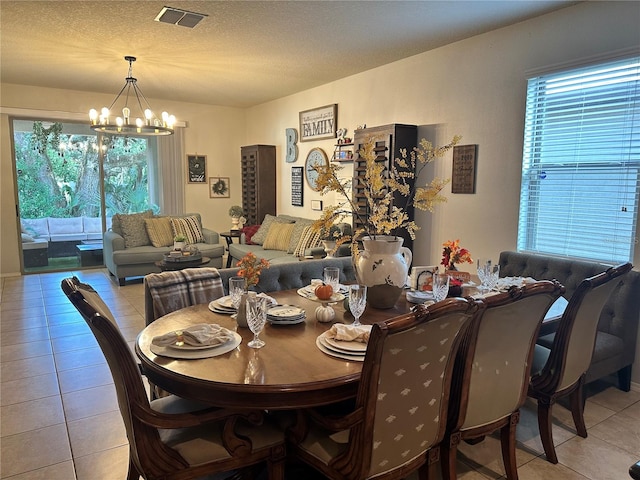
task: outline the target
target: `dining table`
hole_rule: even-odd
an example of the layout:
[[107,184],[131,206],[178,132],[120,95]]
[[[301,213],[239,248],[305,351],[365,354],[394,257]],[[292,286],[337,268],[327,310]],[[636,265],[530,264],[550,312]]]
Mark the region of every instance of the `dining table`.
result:
[[[261,349],[247,347],[254,334],[247,328],[239,327],[231,316],[214,312],[208,304],[195,305],[167,314],[148,325],[138,336],[135,343],[135,350],[145,374],[151,382],[165,390],[182,397],[219,407],[277,410],[288,410],[325,405],[349,399],[356,395],[363,363],[347,355],[342,358],[324,353],[316,344],[316,339],[336,323],[351,323],[353,318],[344,308],[342,300],[332,305],[336,313],[333,323],[322,323],[316,320],[315,311],[320,305],[317,299],[304,296],[295,289],[268,293],[278,304],[297,306],[306,312],[306,320],[296,324],[266,324],[259,337],[266,343]],[[206,358],[187,359],[158,355],[152,351],[152,339],[170,332],[181,331],[190,326],[203,323],[217,324],[237,333],[239,344],[228,352]],[[409,313],[414,304],[409,302],[404,291],[396,303],[391,309],[375,309],[368,306],[361,318],[362,324],[367,325]],[[547,314],[547,320],[555,320],[562,307],[558,307]]]

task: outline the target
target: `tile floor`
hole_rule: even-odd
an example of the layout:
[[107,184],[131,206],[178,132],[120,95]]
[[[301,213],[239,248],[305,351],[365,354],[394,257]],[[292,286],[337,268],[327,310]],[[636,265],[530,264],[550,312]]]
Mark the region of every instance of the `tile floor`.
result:
[[[72,274],[64,272],[0,279],[0,413],[0,478],[18,480],[122,480],[126,478],[128,455],[127,439],[117,405],[111,378],[104,359],[86,325],[60,289],[60,280]],[[519,442],[517,456],[520,480],[620,480],[628,478],[628,467],[640,458],[640,391],[625,393],[605,384],[587,399],[585,415],[589,435],[586,440],[576,436],[569,412],[560,406],[555,408],[554,438],[560,463],[552,466],[545,460],[538,434],[535,412],[530,402],[523,408],[518,433]],[[72,272],[83,281],[92,285],[111,308],[126,338],[132,343],[144,324],[143,285],[139,282],[120,287],[110,280],[104,269]],[[504,472],[500,455],[499,440],[494,436],[475,446],[462,444],[459,459],[459,479],[478,480],[502,478]]]

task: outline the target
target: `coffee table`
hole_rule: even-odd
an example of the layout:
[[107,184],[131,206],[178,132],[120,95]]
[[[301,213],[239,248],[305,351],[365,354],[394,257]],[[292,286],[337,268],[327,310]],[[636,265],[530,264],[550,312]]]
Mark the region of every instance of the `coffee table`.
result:
[[199,259],[194,261],[168,262],[163,259],[155,262],[155,265],[161,269],[161,271],[173,271],[182,270],[188,268],[195,268],[207,265],[212,258],[204,256]]
[[103,265],[103,246],[102,242],[98,243],[85,243],[79,244],[75,246],[79,257],[81,266],[98,266]]

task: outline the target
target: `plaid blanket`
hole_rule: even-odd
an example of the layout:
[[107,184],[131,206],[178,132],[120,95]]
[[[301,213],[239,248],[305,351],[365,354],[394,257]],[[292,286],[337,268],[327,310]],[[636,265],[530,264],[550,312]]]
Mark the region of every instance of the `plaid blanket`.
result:
[[195,304],[207,304],[211,301],[224,296],[222,281],[216,268],[190,268],[179,271],[169,271],[147,275],[145,279],[153,300],[153,311],[155,319],[172,312]]

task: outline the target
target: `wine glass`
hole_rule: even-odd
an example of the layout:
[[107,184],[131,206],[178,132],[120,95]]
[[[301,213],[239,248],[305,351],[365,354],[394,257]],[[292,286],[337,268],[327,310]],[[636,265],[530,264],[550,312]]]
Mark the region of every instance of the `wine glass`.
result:
[[434,301],[437,302],[444,300],[447,297],[449,288],[449,274],[441,274],[435,273],[432,277],[432,284]]
[[489,264],[487,268],[486,275],[486,282],[488,291],[495,289],[498,282],[500,269],[500,264],[495,264],[493,265]]
[[340,269],[337,267],[324,267],[324,283],[330,285],[332,288],[334,293],[338,293],[340,282],[339,284],[340,274]]
[[234,276],[229,279],[229,294],[231,298],[231,302],[233,307],[237,311],[240,306],[242,296],[245,292],[246,281],[245,281],[244,277]]
[[349,285],[349,309],[354,317],[354,321],[351,325],[356,326],[362,325],[359,320],[366,307],[367,286],[359,284]]
[[254,338],[247,345],[252,348],[262,348],[266,343],[260,339],[259,335],[266,323],[267,303],[267,298],[255,296],[247,299],[246,304],[247,322],[250,329],[254,334]]

